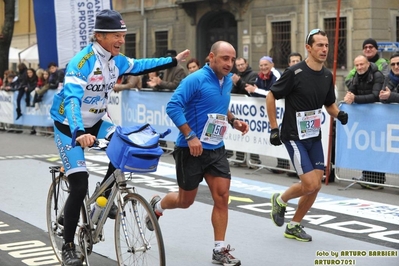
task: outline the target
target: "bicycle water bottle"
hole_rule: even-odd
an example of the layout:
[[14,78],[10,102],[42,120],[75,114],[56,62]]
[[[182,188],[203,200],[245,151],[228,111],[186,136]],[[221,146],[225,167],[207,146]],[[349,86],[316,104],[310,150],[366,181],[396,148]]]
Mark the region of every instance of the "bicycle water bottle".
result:
[[96,199],[96,203],[93,206],[91,214],[91,219],[94,224],[98,224],[97,223],[107,203],[107,198],[103,197],[105,196],[101,196]]

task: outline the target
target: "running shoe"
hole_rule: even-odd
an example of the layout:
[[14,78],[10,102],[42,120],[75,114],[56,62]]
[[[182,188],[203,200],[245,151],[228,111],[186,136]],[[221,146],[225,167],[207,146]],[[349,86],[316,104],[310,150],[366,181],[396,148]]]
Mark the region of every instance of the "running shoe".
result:
[[231,249],[229,244],[227,247],[223,247],[220,251],[213,250],[212,261],[213,264],[220,264],[224,266],[240,266],[241,264],[240,260],[236,258],[230,254],[230,251],[234,251],[234,249]]
[[274,193],[272,196],[271,200],[272,208],[271,214],[271,218],[276,225],[280,227],[284,224],[284,218],[287,204],[282,204],[278,203],[277,198],[278,198],[280,194],[278,193]]
[[[161,201],[161,197],[157,195],[151,199],[150,204],[154,212],[157,219],[158,220],[161,215],[162,217],[162,214],[156,211],[155,208],[156,204],[160,201]],[[150,219],[148,215],[147,215],[145,219],[146,223],[147,229],[151,231],[154,231],[154,228]]]
[[286,238],[295,239],[299,241],[306,242],[312,241],[312,237],[306,233],[303,229],[303,226],[299,224],[295,225],[291,229],[289,224],[287,224],[286,229],[284,235]]

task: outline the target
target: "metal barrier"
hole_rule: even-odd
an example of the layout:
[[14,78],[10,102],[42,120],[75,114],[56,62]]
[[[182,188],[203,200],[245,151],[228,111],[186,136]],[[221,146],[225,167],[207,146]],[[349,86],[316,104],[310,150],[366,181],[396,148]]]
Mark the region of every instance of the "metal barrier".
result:
[[[371,182],[367,181],[363,175],[363,171],[350,169],[346,168],[335,168],[335,176],[336,180],[341,181],[350,182],[350,184],[343,189],[345,190],[351,187],[356,184],[358,184],[365,188],[376,189],[380,189],[384,187],[399,188],[399,174],[385,173],[385,179],[384,183],[375,182]],[[375,179],[378,180],[377,176]],[[372,174],[370,177],[372,178]]]

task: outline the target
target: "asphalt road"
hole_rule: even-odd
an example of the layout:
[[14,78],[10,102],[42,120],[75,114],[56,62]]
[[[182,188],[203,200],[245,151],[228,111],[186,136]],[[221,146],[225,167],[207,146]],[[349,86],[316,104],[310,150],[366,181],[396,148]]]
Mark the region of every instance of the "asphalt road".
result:
[[[264,169],[258,171],[245,168],[232,167],[232,179],[229,226],[226,239],[236,250],[232,253],[242,260],[242,265],[316,265],[339,260],[341,265],[399,265],[399,207],[398,200],[399,190],[390,188],[375,191],[363,189],[356,185],[344,190],[348,183],[342,182],[324,185],[316,203],[304,220],[305,230],[313,236],[313,241],[307,244],[283,238],[284,228],[275,227],[270,219],[270,197],[272,193],[284,190],[298,179],[283,174],[275,175]],[[0,157],[1,181],[0,194],[4,198],[0,203],[0,265],[46,265],[31,259],[35,252],[17,256],[9,247],[23,241],[37,241],[38,248],[43,248],[41,258],[47,257],[46,252],[50,252],[44,217],[45,200],[50,178],[47,167],[59,163],[58,155],[52,138],[43,136],[29,135],[29,130],[21,134],[0,132]],[[166,247],[168,265],[211,265],[210,260],[213,239],[210,221],[212,201],[206,185],[200,187],[195,204],[187,210],[167,210],[160,221]],[[163,156],[158,171],[153,174],[136,176],[132,181],[139,188],[139,192],[149,199],[154,194],[162,195],[177,188],[175,182],[172,156]],[[113,244],[113,222],[106,223],[106,241],[95,246],[99,260],[106,259],[108,263],[99,263],[95,265],[116,265]],[[91,173],[90,186],[102,178],[107,159],[104,154],[87,155]],[[297,203],[293,200],[287,209],[287,220],[291,217]],[[388,256],[373,256],[373,251],[394,252]],[[360,251],[357,255],[348,251]]]

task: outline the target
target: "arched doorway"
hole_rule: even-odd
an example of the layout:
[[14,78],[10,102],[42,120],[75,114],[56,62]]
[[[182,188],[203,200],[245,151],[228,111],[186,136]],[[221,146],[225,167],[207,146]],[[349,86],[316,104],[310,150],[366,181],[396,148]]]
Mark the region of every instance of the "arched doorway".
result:
[[235,19],[234,15],[229,12],[225,11],[211,11],[206,14],[199,20],[197,30],[197,40],[196,44],[197,50],[197,57],[201,64],[204,64],[205,58],[209,53],[211,47],[213,43],[217,41],[222,40],[226,41],[230,43],[234,46],[237,52],[237,22]]

